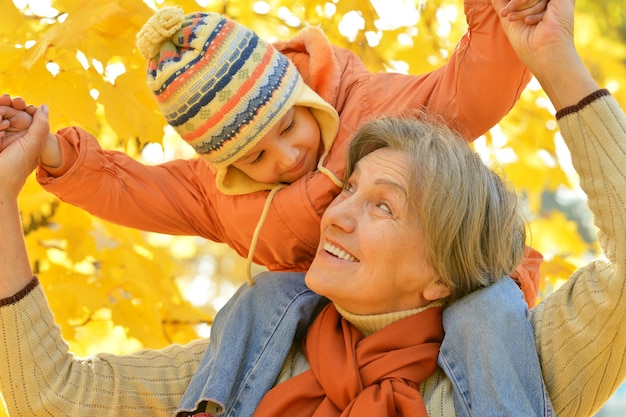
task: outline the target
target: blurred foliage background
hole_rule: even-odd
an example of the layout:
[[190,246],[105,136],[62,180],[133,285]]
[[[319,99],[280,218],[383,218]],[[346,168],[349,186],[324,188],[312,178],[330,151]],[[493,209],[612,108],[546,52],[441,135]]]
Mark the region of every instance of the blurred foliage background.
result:
[[[31,104],[49,104],[52,130],[76,124],[97,135],[104,148],[122,150],[151,164],[174,158],[193,158],[193,152],[168,129],[144,80],[145,62],[134,46],[135,34],[158,6],[179,4],[187,12],[202,10],[219,12],[251,28],[268,40],[287,39],[307,24],[321,26],[333,43],[355,50],[372,71],[430,72],[443,64],[466,29],[462,0],[305,0],[221,1],[63,0],[34,1],[2,0],[0,19],[0,92],[23,97]],[[45,193],[31,177],[20,199],[25,235],[34,267],[44,286],[62,332],[78,356],[103,351],[119,353],[180,343],[204,336],[214,314],[245,278],[243,261],[227,247],[190,236],[174,237],[141,232],[106,223]],[[595,236],[585,204],[558,133],[551,105],[533,80],[512,112],[473,146],[491,163],[500,167],[527,200],[531,245],[543,253],[541,297],[554,290],[581,262],[596,254]],[[577,0],[576,42],[582,55],[598,83],[609,90],[626,106],[626,5],[620,0]]]

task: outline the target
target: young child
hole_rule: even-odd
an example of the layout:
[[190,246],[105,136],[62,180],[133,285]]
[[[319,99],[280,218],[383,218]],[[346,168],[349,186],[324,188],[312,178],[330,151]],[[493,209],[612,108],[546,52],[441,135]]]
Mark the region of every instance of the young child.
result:
[[[438,115],[471,140],[486,132],[510,110],[531,77],[508,43],[489,0],[464,4],[470,30],[460,41],[448,63],[436,71],[419,76],[387,73],[370,74],[356,54],[330,44],[320,29],[308,27],[291,40],[270,45],[248,29],[215,13],[196,13],[185,16],[179,8],[162,8],[148,21],[137,36],[137,47],[148,60],[147,80],[167,120],[184,139],[194,147],[201,158],[174,161],[156,166],[145,166],[122,153],[102,150],[94,137],[78,127],[68,127],[51,136],[42,154],[37,176],[42,186],[62,199],[108,221],[143,230],[178,235],[196,235],[231,246],[240,255],[271,270],[306,271],[318,245],[320,215],[341,188],[345,150],[349,139],[363,121],[385,114],[396,115],[418,110]],[[517,270],[516,277],[530,306],[534,304],[541,256],[529,249],[525,267]],[[510,3],[531,19],[543,10],[546,0]]]

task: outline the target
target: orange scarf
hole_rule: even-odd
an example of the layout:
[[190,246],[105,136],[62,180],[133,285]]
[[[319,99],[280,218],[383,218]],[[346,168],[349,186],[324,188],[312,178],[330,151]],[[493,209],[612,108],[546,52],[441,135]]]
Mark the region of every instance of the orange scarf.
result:
[[254,415],[258,417],[292,416],[297,417],[398,416],[427,417],[425,405],[418,390],[420,382],[425,380],[436,370],[438,353],[443,336],[441,317],[442,307],[433,307],[393,323],[365,338],[361,333],[340,316],[333,304],[328,304],[310,327],[303,343],[303,350],[311,365],[311,369],[276,386],[265,395]]

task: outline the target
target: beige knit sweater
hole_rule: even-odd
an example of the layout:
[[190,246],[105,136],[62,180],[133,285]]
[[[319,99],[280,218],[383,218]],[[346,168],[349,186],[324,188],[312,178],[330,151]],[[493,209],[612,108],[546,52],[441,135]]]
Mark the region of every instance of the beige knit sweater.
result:
[[[595,218],[604,255],[574,274],[567,283],[532,310],[530,318],[536,334],[536,342],[546,383],[557,415],[577,417],[593,415],[626,378],[626,299],[622,302],[626,289],[626,117],[613,97],[594,94],[559,119],[560,129],[568,145]],[[71,355],[56,326],[40,285],[35,281],[14,297],[0,301],[0,389],[10,416],[171,416],[202,357],[208,341],[202,340],[183,346],[173,346],[157,351],[142,351],[133,355],[119,356],[105,354],[79,359]],[[421,388],[431,416],[451,416],[453,408],[449,382],[439,370]]]

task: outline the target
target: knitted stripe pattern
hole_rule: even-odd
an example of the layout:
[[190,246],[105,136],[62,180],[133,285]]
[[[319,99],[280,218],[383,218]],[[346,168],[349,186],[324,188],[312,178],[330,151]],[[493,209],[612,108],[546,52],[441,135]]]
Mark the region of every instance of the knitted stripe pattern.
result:
[[148,85],[153,91],[167,121],[183,139],[193,146],[196,152],[219,169],[228,166],[241,157],[281,119],[293,105],[298,97],[299,90],[303,82],[296,68],[287,58],[249,29],[214,13],[194,13],[185,16],[180,28],[161,44],[159,53],[149,60],[147,71]]

